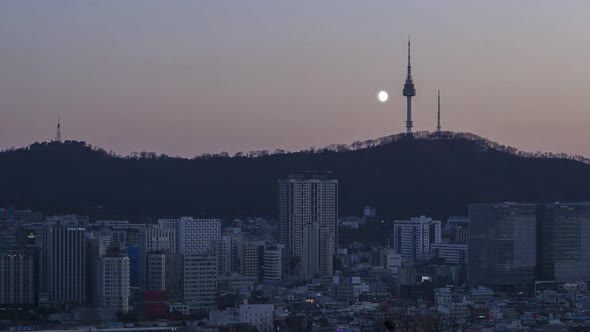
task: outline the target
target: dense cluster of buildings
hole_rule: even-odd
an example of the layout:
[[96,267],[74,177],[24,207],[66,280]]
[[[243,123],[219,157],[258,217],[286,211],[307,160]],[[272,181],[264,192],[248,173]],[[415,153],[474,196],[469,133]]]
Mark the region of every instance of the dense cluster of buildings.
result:
[[[217,323],[238,324],[256,322],[247,313],[265,310],[265,324],[274,324],[274,301],[256,301],[246,304],[248,298],[240,298],[242,304],[232,303],[238,314],[217,315],[214,310],[227,307],[222,303],[240,291],[250,292],[265,285],[270,289],[277,289],[288,283],[303,283],[319,276],[330,278],[333,274],[337,242],[338,183],[329,173],[299,172],[278,181],[280,208],[278,224],[270,224],[267,220],[257,219],[246,221],[235,220],[224,228],[222,219],[200,219],[189,217],[159,219],[156,224],[136,224],[118,220],[91,220],[86,216],[70,215],[45,217],[39,213],[9,209],[0,209],[0,309],[4,312],[21,312],[29,310],[45,310],[56,311],[49,319],[62,322],[80,320],[83,312],[93,322],[108,321],[132,312],[146,319],[211,314]],[[225,322],[220,317],[229,317]]]
[[590,298],[586,284],[590,277],[590,203],[519,204],[515,203],[475,204],[469,206],[469,216],[446,218],[445,222],[424,216],[393,221],[386,243],[339,241],[339,228],[356,231],[382,224],[374,208],[366,206],[361,217],[338,217],[338,181],[328,172],[297,172],[277,181],[279,211],[277,221],[258,218],[228,221],[187,217],[159,219],[155,224],[139,224],[116,220],[95,220],[79,215],[45,216],[35,212],[0,208],[0,312],[13,316],[0,318],[4,328],[16,328],[20,323],[13,318],[33,312],[44,312],[45,316],[35,318],[36,325],[18,329],[40,330],[48,326],[123,330],[127,321],[135,321],[135,329],[220,331],[229,328],[237,331],[314,330],[337,328],[341,331],[360,331],[364,328],[386,328],[392,324],[425,328],[425,324],[444,324],[456,330],[525,330],[530,328],[590,326]]

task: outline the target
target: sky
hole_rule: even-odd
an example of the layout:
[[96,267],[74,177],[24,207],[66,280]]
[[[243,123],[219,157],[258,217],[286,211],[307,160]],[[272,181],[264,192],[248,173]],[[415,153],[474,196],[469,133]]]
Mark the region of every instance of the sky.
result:
[[[147,151],[190,157],[205,153],[284,149],[297,150],[371,139],[405,131],[405,100],[401,93],[406,73],[406,49],[408,34],[412,39],[413,76],[417,94],[413,101],[414,129],[432,131],[436,128],[436,90],[441,89],[442,130],[469,132],[527,151],[565,152],[590,157],[590,0],[459,1],[329,0],[187,1],[165,0],[54,0],[50,1],[4,0],[0,2],[0,149],[54,139],[57,119],[61,117],[63,139],[83,141],[122,154]],[[381,104],[376,98],[380,89],[389,92],[389,101]]]

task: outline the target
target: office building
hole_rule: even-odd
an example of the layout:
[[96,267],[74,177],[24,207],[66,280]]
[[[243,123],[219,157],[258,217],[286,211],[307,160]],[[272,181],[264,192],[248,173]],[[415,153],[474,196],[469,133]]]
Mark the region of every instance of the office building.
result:
[[106,254],[106,248],[103,249],[104,241],[107,240],[110,244],[110,239],[99,236],[95,233],[91,232],[86,234],[86,254],[87,276],[86,280],[87,290],[86,302],[90,305],[95,307],[99,307],[99,280],[100,258]]
[[139,230],[139,244],[146,249],[147,252],[164,251],[177,252],[176,233],[176,229],[170,229],[162,227],[158,225],[153,225],[150,227],[143,228]]
[[230,233],[222,236],[220,240],[217,240],[215,245],[218,262],[218,271],[219,275],[235,273],[241,273],[242,269],[242,257],[243,241],[241,233]]
[[86,291],[87,287],[86,280],[86,261],[85,228],[74,224],[60,225],[62,224],[47,225],[44,230],[44,240],[42,258],[42,289],[48,296],[51,303],[55,305],[72,304],[82,304],[86,302],[87,296]]
[[146,284],[145,289],[151,291],[156,291],[156,293],[165,291],[169,299],[174,300],[180,300],[181,295],[183,275],[182,268],[182,256],[168,251],[161,251],[148,253],[146,259]]
[[242,249],[244,241],[243,237],[241,235],[232,235],[231,252],[231,273],[241,273],[242,263]]
[[264,270],[263,279],[264,283],[274,284],[282,281],[283,267],[283,258],[284,246],[279,244],[274,245],[268,245],[264,247]]
[[63,225],[63,226],[68,225],[87,226],[89,223],[89,217],[87,216],[71,214],[72,215],[65,215],[49,216],[46,218],[46,222],[50,222],[48,223]]
[[231,237],[224,235],[220,240],[216,241],[215,246],[216,250],[216,254],[218,266],[218,272],[219,276],[231,273]]
[[191,217],[183,217],[179,219],[160,219],[159,224],[162,229],[171,229],[176,231],[177,250],[176,252],[182,255],[189,254],[206,254],[214,252],[214,245],[217,240],[221,239],[221,225],[222,223],[220,219],[195,219]]
[[120,230],[112,230],[111,233],[111,243],[114,245],[121,245],[126,246],[127,244],[127,232],[128,231],[119,229]]
[[454,243],[467,243],[469,234],[469,218],[466,216],[452,216],[448,218],[443,231],[445,237],[450,239]]
[[365,205],[363,209],[363,218],[368,218],[368,219],[377,217],[377,212],[376,208],[368,205]]
[[179,228],[179,254],[205,254],[213,251],[213,243],[221,238],[221,219],[195,219],[188,217],[184,217],[180,219]]
[[289,174],[287,178],[278,180],[279,196],[279,242],[285,246],[286,263],[285,268],[290,273],[297,266],[301,274],[304,270],[300,267],[304,253],[304,232],[306,226],[316,224],[319,229],[319,274],[323,276],[329,276],[333,274],[333,257],[336,253],[337,241],[338,199],[338,181],[332,178],[330,172],[301,172]]
[[217,286],[217,265],[216,256],[212,255],[184,255],[183,260],[183,294],[184,302],[194,310],[209,310],[215,308],[215,301]]
[[274,304],[251,304],[246,300],[244,300],[244,303],[239,305],[239,323],[248,323],[256,327],[258,331],[269,331],[273,330],[274,326]]
[[380,255],[380,265],[385,269],[391,272],[397,276],[399,269],[402,265],[402,255],[395,252],[395,250],[388,248],[381,250]]
[[218,277],[218,289],[220,292],[242,290],[246,290],[244,289],[252,290],[259,284],[258,277],[246,277],[236,273],[231,274]]
[[162,291],[166,290],[166,255],[163,253],[154,253],[156,252],[147,254],[147,290],[153,290]]
[[241,303],[237,308],[228,308],[223,311],[210,311],[209,313],[208,326],[216,330],[224,330],[237,331],[239,330],[250,331],[250,325],[253,331],[270,331],[275,328],[274,321],[274,304],[251,304],[245,299],[242,305]]
[[537,279],[562,282],[590,281],[590,203],[565,204],[560,203],[541,205],[537,206],[537,217],[541,231],[540,241],[541,245],[540,256],[541,267],[537,270],[542,274]]
[[172,228],[167,228],[164,226],[159,225],[140,229],[139,234],[139,259],[140,281],[140,285],[143,289],[147,289],[148,267],[147,260],[149,253],[166,253],[164,252],[176,253],[178,248],[177,243],[177,235],[176,226]]
[[441,259],[445,264],[458,265],[466,265],[468,257],[468,244],[446,244],[440,243],[431,245],[431,256]]
[[139,245],[128,245],[126,249],[127,249],[127,254],[130,260],[130,284],[132,288],[141,288],[141,267],[140,269],[141,263],[141,250]]
[[498,286],[526,286],[534,283],[537,258],[537,224],[534,204],[500,203],[502,204],[474,204],[469,207],[470,232],[469,236],[468,277],[470,287],[487,286],[493,287]]
[[431,245],[441,243],[441,222],[422,216],[408,220],[395,220],[393,234],[393,249],[404,257],[416,259],[426,259],[431,257]]
[[243,276],[260,278],[261,273],[261,263],[263,251],[264,244],[257,242],[243,242],[242,246],[241,267],[241,273]]
[[42,213],[29,210],[16,210],[12,207],[6,209],[0,208],[0,222],[27,222],[36,223],[43,222],[43,215]]
[[469,283],[473,286],[515,286],[525,284],[529,285],[536,281],[573,282],[590,280],[590,203],[567,203],[533,204],[501,203],[497,204],[475,204],[470,206],[470,228],[468,270]]

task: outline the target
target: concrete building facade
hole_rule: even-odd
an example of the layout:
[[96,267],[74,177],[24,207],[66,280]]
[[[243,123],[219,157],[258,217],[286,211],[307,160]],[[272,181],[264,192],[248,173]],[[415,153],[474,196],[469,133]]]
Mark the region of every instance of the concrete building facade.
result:
[[323,276],[333,275],[333,257],[336,253],[337,243],[338,197],[338,180],[332,178],[330,172],[299,172],[290,174],[287,178],[278,180],[279,198],[279,242],[285,246],[286,261],[285,268],[290,273],[294,266],[301,264],[304,253],[304,235],[306,226],[316,224],[319,229],[319,274]]
[[441,243],[441,222],[422,216],[408,220],[395,220],[393,234],[393,249],[404,257],[416,259],[426,259],[431,257],[431,245]]

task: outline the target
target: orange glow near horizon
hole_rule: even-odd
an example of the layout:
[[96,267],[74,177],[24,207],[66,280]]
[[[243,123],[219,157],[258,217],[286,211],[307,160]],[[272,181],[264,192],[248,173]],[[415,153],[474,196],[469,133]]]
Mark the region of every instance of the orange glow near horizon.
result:
[[[406,71],[406,38],[412,33],[412,72],[418,94],[413,99],[414,130],[436,130],[436,90],[443,90],[442,130],[469,132],[527,151],[565,152],[590,157],[590,112],[586,98],[590,73],[590,2],[581,0],[562,2],[544,0],[509,3],[461,1],[321,1],[258,1],[253,3],[206,1],[145,1],[135,3],[107,0],[92,2],[53,1],[36,3],[13,0],[0,2],[0,149],[52,139],[55,135],[55,120],[61,114],[63,138],[81,140],[124,154],[136,151],[152,151],[188,157],[207,152],[231,152],[265,149],[296,150],[364,140],[405,131],[405,101],[401,93]],[[375,101],[375,91],[386,90],[390,98],[384,103]]]

